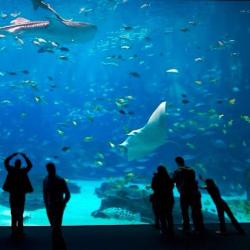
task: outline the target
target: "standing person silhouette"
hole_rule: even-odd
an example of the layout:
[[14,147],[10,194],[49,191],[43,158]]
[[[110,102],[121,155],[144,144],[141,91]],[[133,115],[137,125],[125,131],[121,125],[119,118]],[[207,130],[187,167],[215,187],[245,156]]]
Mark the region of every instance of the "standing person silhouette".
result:
[[151,188],[152,188],[154,192],[151,196],[151,199],[153,210],[155,214],[155,219],[156,227],[159,227],[161,229],[162,233],[167,234],[171,236],[173,236],[174,232],[173,225],[173,216],[172,214],[174,203],[173,189],[174,185],[173,181],[170,177],[168,173],[166,168],[162,165],[158,166],[157,171],[154,175],[152,179]]
[[66,205],[70,198],[70,193],[65,180],[62,178],[56,175],[56,169],[54,164],[49,162],[46,166],[48,174],[48,176],[44,179],[43,184],[43,193],[45,205],[49,221],[51,225],[52,229],[52,236],[57,236],[61,234],[61,227],[62,223],[63,215]]
[[21,169],[22,163],[20,159],[15,159],[14,167],[10,165],[10,161],[20,153],[14,153],[8,157],[4,160],[4,164],[6,169],[8,173],[5,181],[3,186],[3,190],[10,193],[10,197],[9,202],[10,200],[11,216],[11,226],[13,235],[19,234],[22,235],[23,233],[23,216],[25,204],[25,199],[26,193],[34,192],[32,186],[28,176],[28,173],[32,167],[32,164],[28,157],[23,153],[19,154],[25,159],[27,166]]
[[201,233],[204,232],[204,228],[203,219],[201,208],[201,197],[195,175],[195,171],[191,168],[186,166],[183,158],[179,156],[175,158],[176,165],[178,165],[178,169],[174,173],[173,179],[176,184],[178,190],[180,194],[180,203],[183,221],[183,226],[182,230],[187,232],[190,231],[189,207],[192,211],[192,218],[194,226],[195,232]]
[[63,18],[63,16],[62,18],[60,14],[58,14],[58,12],[52,8],[50,4],[46,3],[45,1],[39,0],[31,0],[34,8],[36,10],[40,7],[44,9],[46,9],[53,13],[60,21],[65,21],[67,20]]
[[244,230],[243,229],[233,214],[230,208],[226,202],[222,199],[219,189],[215,183],[213,179],[203,179],[201,175],[200,174],[200,179],[205,182],[206,186],[200,188],[205,189],[206,189],[209,194],[211,197],[216,207],[219,220],[220,224],[220,230],[216,231],[217,234],[225,234],[226,232],[225,213],[227,214],[236,230],[241,234],[245,234]]

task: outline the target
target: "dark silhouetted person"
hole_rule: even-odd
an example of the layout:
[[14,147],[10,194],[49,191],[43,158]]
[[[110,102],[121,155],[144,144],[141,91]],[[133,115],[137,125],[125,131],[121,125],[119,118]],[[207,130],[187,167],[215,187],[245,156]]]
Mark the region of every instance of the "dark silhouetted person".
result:
[[192,168],[186,166],[183,158],[179,156],[175,158],[178,168],[174,173],[173,179],[180,194],[180,203],[183,221],[183,225],[182,230],[186,232],[190,231],[190,227],[189,208],[191,208],[192,212],[192,218],[194,226],[195,231],[201,234],[204,230],[203,218],[201,208],[202,208],[201,201],[201,196],[196,179],[195,172]]
[[174,203],[173,189],[174,185],[173,181],[170,177],[165,167],[161,165],[157,168],[157,172],[153,175],[151,186],[153,190],[153,194],[151,196],[151,200],[153,209],[155,216],[155,223],[156,227],[160,228],[162,232],[162,233],[166,234],[173,235],[174,231],[173,226],[173,216],[172,214]]
[[55,9],[51,7],[52,6],[44,1],[40,0],[31,0],[34,8],[36,11],[39,7],[45,9],[46,9],[53,13],[60,21],[66,21],[65,19],[61,17]]
[[65,180],[62,178],[56,175],[56,169],[54,164],[52,163],[48,163],[46,167],[48,172],[48,176],[44,179],[43,184],[43,190],[44,200],[48,217],[50,223],[52,228],[52,236],[56,236],[61,234],[61,228],[64,210],[66,205],[70,198],[70,193]]
[[26,193],[32,192],[33,190],[31,183],[28,176],[28,173],[32,167],[32,164],[28,157],[23,153],[19,154],[25,159],[27,166],[21,169],[22,163],[20,159],[15,160],[14,166],[10,166],[10,161],[20,153],[14,153],[8,157],[4,160],[4,164],[6,169],[8,173],[5,181],[3,186],[3,190],[10,193],[10,197],[9,202],[10,200],[11,216],[11,224],[12,232],[14,235],[23,233],[23,216],[25,204],[25,199]]
[[154,218],[155,222],[154,225],[156,229],[160,229],[159,211],[159,209],[158,209],[155,197],[155,189],[154,191],[155,187],[154,188],[157,177],[157,172],[153,174],[153,176],[151,184],[151,189],[153,190],[153,194],[150,195],[150,201],[152,204],[152,209],[154,214]]
[[225,213],[227,214],[230,219],[232,223],[236,229],[240,234],[244,234],[245,233],[243,229],[238,222],[234,216],[231,210],[227,204],[222,198],[219,190],[213,179],[203,179],[200,175],[200,179],[204,181],[206,185],[207,186],[202,187],[202,189],[206,189],[209,194],[211,197],[216,207],[220,224],[220,230],[218,231],[216,231],[216,233],[221,234],[225,234],[226,232]]

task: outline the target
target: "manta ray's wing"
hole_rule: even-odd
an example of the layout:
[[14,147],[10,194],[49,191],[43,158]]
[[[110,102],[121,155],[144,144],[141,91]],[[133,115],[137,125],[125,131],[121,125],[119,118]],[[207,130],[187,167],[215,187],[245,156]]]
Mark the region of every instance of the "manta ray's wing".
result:
[[149,119],[145,126],[139,129],[131,131],[128,135],[127,139],[122,143],[121,142],[120,146],[125,148],[128,160],[135,160],[143,157],[147,155],[166,142],[166,102],[162,102],[152,114]]

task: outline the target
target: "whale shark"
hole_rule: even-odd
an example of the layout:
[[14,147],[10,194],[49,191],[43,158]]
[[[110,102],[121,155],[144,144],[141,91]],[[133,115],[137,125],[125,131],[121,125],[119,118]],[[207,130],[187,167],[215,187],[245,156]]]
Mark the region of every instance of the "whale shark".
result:
[[44,20],[32,21],[22,17],[20,17],[10,22],[10,25],[0,27],[0,34],[5,35],[12,35],[20,37],[25,37],[38,38],[36,37],[42,38],[48,41],[54,41],[58,43],[65,43],[63,44],[72,43],[80,43],[85,42],[93,38],[97,30],[96,26],[90,23],[82,22],[78,22],[70,20],[59,20],[55,18],[49,18],[48,20]]
[[142,158],[146,156],[156,149],[162,145],[166,143],[167,131],[167,124],[166,119],[167,121],[166,108],[167,106],[166,102],[162,102],[155,110],[151,115],[146,124],[141,128],[134,130],[127,134],[126,140],[118,145],[124,150],[127,157],[129,161],[136,160]]

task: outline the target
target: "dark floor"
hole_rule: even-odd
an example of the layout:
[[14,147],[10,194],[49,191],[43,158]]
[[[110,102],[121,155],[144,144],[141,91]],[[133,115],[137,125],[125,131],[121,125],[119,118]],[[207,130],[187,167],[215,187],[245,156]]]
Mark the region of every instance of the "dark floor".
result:
[[[230,225],[228,226],[229,232],[227,236],[220,236],[213,233],[217,229],[217,225],[209,224],[207,227],[207,232],[204,236],[200,238],[194,235],[184,235],[180,232],[177,232],[175,239],[168,239],[159,234],[159,232],[151,226],[147,225],[115,226],[96,226],[64,227],[63,232],[66,248],[69,250],[77,250],[96,249],[100,250],[127,249],[155,249],[166,249],[173,250],[186,249],[221,250],[225,249],[230,250],[250,250],[250,224],[242,224],[247,233],[245,236],[241,236],[236,233]],[[41,249],[45,250],[53,248],[50,233],[50,229],[47,227],[26,227],[25,230],[26,236],[22,239],[16,239],[14,240],[10,238],[10,229],[5,227],[0,227],[0,250],[7,249],[15,249],[28,250]],[[62,245],[57,243],[54,248],[61,250],[65,249]]]

